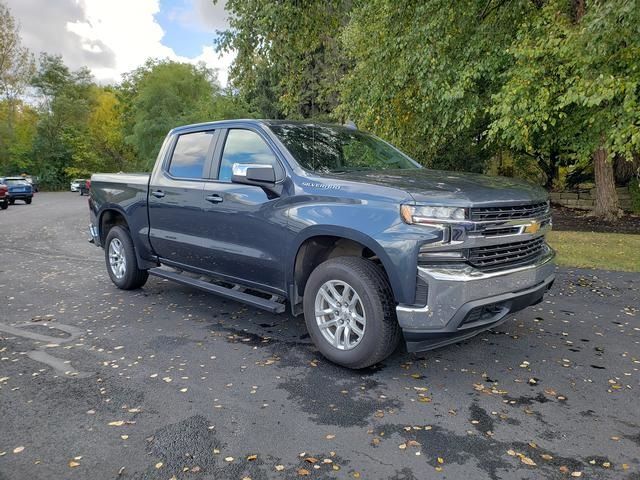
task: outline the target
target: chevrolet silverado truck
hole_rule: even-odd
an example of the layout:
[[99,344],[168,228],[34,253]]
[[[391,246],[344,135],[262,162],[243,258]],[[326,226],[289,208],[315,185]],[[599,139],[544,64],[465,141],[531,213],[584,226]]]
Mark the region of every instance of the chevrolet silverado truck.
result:
[[387,358],[402,340],[409,352],[426,350],[466,339],[506,321],[509,314],[540,302],[554,280],[554,252],[545,241],[545,232],[552,228],[548,196],[544,189],[518,180],[424,168],[387,142],[365,132],[345,126],[261,120],[231,120],[175,128],[166,136],[151,174],[93,174],[89,200],[91,241],[104,248],[107,272],[118,289],[141,288],[151,274],[279,314],[288,306],[293,316],[303,315],[309,334],[320,352],[333,362],[351,368],[364,368]]

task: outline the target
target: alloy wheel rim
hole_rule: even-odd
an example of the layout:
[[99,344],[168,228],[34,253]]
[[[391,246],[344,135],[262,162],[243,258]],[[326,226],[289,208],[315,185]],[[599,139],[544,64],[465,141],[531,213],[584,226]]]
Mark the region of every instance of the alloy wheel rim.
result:
[[124,250],[122,242],[118,238],[114,238],[109,245],[109,262],[111,270],[114,275],[117,279],[123,278],[126,272],[126,259],[124,254]]
[[359,344],[364,336],[366,328],[366,315],[361,299],[353,287],[341,280],[329,280],[322,285],[318,291],[315,301],[315,316],[317,324],[324,339],[335,348],[342,350],[351,350]]

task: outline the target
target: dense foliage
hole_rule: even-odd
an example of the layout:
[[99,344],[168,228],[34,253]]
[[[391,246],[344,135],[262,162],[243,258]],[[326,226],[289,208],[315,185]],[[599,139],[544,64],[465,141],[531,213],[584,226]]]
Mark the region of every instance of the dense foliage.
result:
[[[230,1],[226,4],[232,15],[231,28],[223,34],[219,47],[238,51],[232,77],[235,87],[251,101],[260,90],[258,110],[297,117],[355,121],[360,126],[396,143],[423,164],[435,167],[514,174],[539,181],[548,187],[562,186],[566,173],[594,174],[599,193],[596,213],[612,219],[617,213],[613,160],[631,160],[640,149],[640,18],[640,0],[494,0],[426,1],[362,0],[330,2],[331,8],[320,9],[315,2]],[[338,102],[327,102],[326,90],[339,93]],[[321,73],[308,67],[322,64]],[[310,111],[310,103],[323,107]]]
[[[227,0],[231,28],[216,35],[218,50],[236,52],[228,90],[221,89],[208,68],[154,59],[124,76],[120,84],[107,87],[96,85],[86,70],[70,72],[61,58],[42,55],[35,72],[31,54],[20,45],[19,30],[0,0],[0,174],[24,171],[40,175],[51,186],[100,170],[134,170],[147,168],[153,160],[168,129],[180,124],[234,117],[292,118],[342,122],[350,121],[400,146],[418,161],[432,167],[522,176],[552,188],[595,179],[598,192],[596,214],[610,218],[617,216],[615,181],[625,184],[637,176],[640,135],[640,0],[427,0],[351,0],[315,1]],[[23,101],[26,86],[37,101]]]
[[126,133],[125,142],[134,148],[141,161],[147,168],[151,166],[160,148],[163,139],[169,130],[180,125],[229,118],[250,116],[250,112],[240,104],[238,99],[229,94],[225,95],[215,80],[212,71],[204,67],[166,61],[151,60],[141,67],[126,75],[118,91],[123,113],[123,129]]
[[230,91],[223,91],[215,80],[214,72],[201,65],[184,64],[165,60],[150,60],[142,66],[124,76],[120,85],[98,86],[87,68],[70,71],[61,57],[43,53],[36,64],[29,52],[21,46],[18,26],[0,0],[0,175],[32,174],[38,176],[42,188],[66,188],[69,179],[87,177],[97,171],[142,171],[148,169],[155,159],[163,138],[170,129],[181,124],[254,115],[239,96]]

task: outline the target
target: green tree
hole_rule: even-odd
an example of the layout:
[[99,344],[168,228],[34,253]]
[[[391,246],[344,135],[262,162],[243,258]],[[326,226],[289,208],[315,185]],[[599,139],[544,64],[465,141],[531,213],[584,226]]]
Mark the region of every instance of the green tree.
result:
[[126,75],[119,94],[120,101],[124,104],[123,117],[123,125],[128,134],[125,140],[134,147],[141,160],[149,167],[153,164],[166,134],[173,128],[181,125],[250,115],[240,100],[236,98],[229,92],[222,92],[212,71],[202,65],[194,65],[169,61],[150,60],[143,66]]
[[27,159],[24,153],[24,143],[27,139],[24,121],[31,117],[32,110],[23,103],[19,98],[33,73],[34,65],[32,54],[22,45],[18,26],[4,2],[0,1],[0,173],[13,174],[20,166],[24,166]]
[[72,163],[64,170],[69,177],[87,177],[96,172],[130,171],[139,169],[131,147],[125,143],[124,138],[123,120],[120,111],[120,105],[115,93],[110,88],[93,87],[91,91],[91,106],[87,119],[86,131],[81,135],[75,135],[73,131],[65,138],[72,151]]
[[513,149],[546,159],[552,166],[558,159],[580,164],[593,164],[597,189],[595,215],[613,221],[619,214],[612,164],[614,157],[631,159],[640,149],[640,71],[637,60],[640,56],[640,2],[636,0],[593,1],[588,4],[582,1],[549,0],[539,14],[524,24],[509,50],[512,60],[503,85],[494,97],[490,112],[493,118],[489,131],[490,138]]
[[33,57],[27,48],[23,47],[21,43],[19,28],[5,3],[0,0],[0,98],[14,99],[21,94],[24,88],[28,83],[30,77],[33,73],[34,67]]
[[0,174],[12,175],[24,172],[32,172],[32,146],[36,133],[36,127],[38,120],[38,113],[33,107],[20,101],[9,102],[3,99],[0,103]]
[[335,118],[334,111],[340,100],[340,81],[350,66],[339,40],[341,31],[347,23],[353,2],[349,0],[337,0],[329,2],[306,1],[292,2],[276,2],[269,0],[227,0],[225,8],[230,14],[230,29],[219,33],[217,44],[220,51],[234,50],[237,54],[231,69],[230,79],[234,87],[238,88],[247,102],[263,116],[277,118],[283,116],[294,118]]
[[490,121],[487,110],[491,103],[491,95],[501,87],[500,75],[508,68],[509,56],[506,51],[515,37],[519,24],[538,9],[533,1],[493,2],[489,0],[463,0],[456,2],[444,0],[401,2],[390,0],[360,1],[343,36],[344,44],[355,66],[344,82],[342,111],[344,116],[400,146],[423,164],[454,169],[482,171],[485,161],[496,152],[486,141],[486,129]]
[[40,95],[39,120],[33,144],[34,172],[40,176],[44,187],[61,188],[68,178],[67,169],[78,163],[77,157],[79,153],[78,146],[84,142],[88,132],[87,124],[94,100],[93,96],[94,86],[91,75],[86,68],[73,72],[69,70],[60,57],[41,54],[37,72],[33,79],[32,84]]

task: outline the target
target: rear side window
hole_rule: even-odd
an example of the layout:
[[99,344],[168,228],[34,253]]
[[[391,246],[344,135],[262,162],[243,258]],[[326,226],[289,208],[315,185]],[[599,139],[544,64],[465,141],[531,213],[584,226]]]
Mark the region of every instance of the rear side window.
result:
[[175,177],[181,178],[200,179],[204,177],[204,168],[208,158],[210,157],[213,138],[214,138],[213,131],[208,131],[204,132],[198,132],[180,135],[174,149],[169,166],[169,174]]
[[220,166],[218,179],[222,181],[231,181],[232,173],[232,167],[234,163],[245,164],[272,164],[278,173],[278,162],[274,154],[270,148],[258,134],[250,130],[236,129],[231,129],[228,133],[225,144]]

